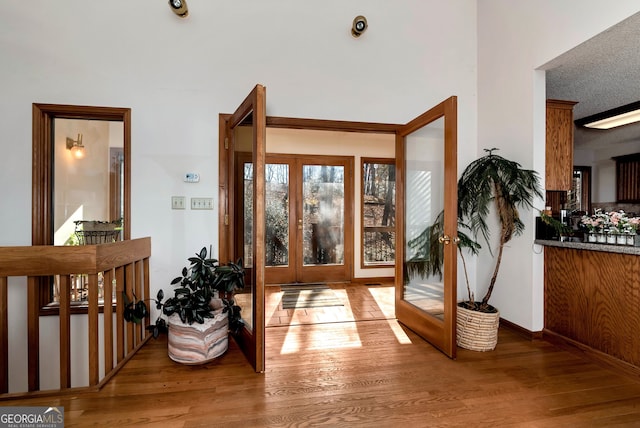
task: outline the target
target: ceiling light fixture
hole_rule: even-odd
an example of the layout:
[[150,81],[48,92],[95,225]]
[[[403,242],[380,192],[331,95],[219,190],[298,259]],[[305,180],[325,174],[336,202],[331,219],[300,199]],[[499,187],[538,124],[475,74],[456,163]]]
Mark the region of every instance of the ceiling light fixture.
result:
[[82,142],[82,134],[78,134],[77,140],[73,140],[72,138],[66,137],[66,148],[71,151],[72,156],[77,159],[81,159],[85,157],[85,148]]
[[574,123],[578,126],[597,129],[605,130],[633,123],[640,121],[640,101],[632,103],[590,116],[575,120]]
[[188,15],[188,9],[187,5],[186,0],[169,0],[169,4],[173,12],[177,15],[182,18],[186,18]]

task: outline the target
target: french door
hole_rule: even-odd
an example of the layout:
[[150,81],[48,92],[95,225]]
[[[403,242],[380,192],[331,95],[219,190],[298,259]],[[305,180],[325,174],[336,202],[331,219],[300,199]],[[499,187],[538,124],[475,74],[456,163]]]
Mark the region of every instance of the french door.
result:
[[[339,267],[338,246],[323,246],[311,244],[315,221],[313,214],[336,203],[320,204],[327,197],[318,193],[318,189],[333,182],[324,178],[307,181],[311,193],[303,193],[304,177],[338,176],[337,170],[327,173],[327,167],[341,165],[322,162],[314,155],[306,165],[313,166],[306,172],[295,163],[269,158],[269,165],[287,165],[287,185],[296,191],[289,190],[287,195],[267,176],[265,146],[266,117],[265,112],[265,89],[258,84],[233,115],[221,115],[220,176],[220,259],[224,261],[244,255],[247,269],[247,290],[237,297],[242,303],[245,328],[236,340],[258,372],[264,371],[264,329],[265,325],[264,288],[266,271],[285,266],[278,261],[274,251],[287,243],[288,267],[292,256],[303,261],[300,279],[305,282],[331,280],[331,268]],[[396,265],[396,318],[453,359],[456,354],[455,332],[456,319],[457,183],[457,97],[451,97],[404,125],[378,124],[350,124],[349,131],[395,133],[396,139],[397,226]],[[351,272],[353,245],[351,240],[353,215],[351,211],[353,204],[352,164],[344,164],[344,208],[344,270]],[[279,204],[288,215],[283,222],[288,225],[287,238],[268,230],[276,224],[265,218],[268,204],[272,210],[271,204]],[[272,126],[284,126],[289,122],[292,128],[304,128],[310,121],[272,118]],[[438,256],[443,262],[430,264],[440,266],[442,275],[429,275],[425,267]],[[437,232],[440,243],[424,246],[424,237]],[[281,242],[267,253],[267,235],[271,240],[276,236]],[[310,250],[312,263],[304,267],[304,244]],[[334,236],[316,225],[315,236]],[[238,160],[248,154],[249,161],[238,165]],[[341,228],[329,222],[329,231]],[[267,257],[271,258],[270,267],[264,267]],[[326,129],[335,129],[335,123],[330,122]],[[319,121],[312,121],[313,128],[318,128]]]
[[395,302],[397,319],[450,357],[456,358],[456,345],[457,225],[457,97],[451,97],[404,125],[398,127],[396,134],[396,166],[398,187],[397,222],[398,243],[396,249],[396,279]]
[[353,157],[286,155],[267,155],[265,167],[265,217],[266,225],[265,256],[265,282],[275,284],[338,281],[350,281],[353,259]]
[[[236,199],[226,207],[223,222],[229,229],[229,241],[220,254],[221,261],[242,257],[246,273],[244,290],[235,296],[236,302],[240,307],[244,326],[241,332],[235,336],[235,340],[257,372],[264,372],[265,365],[264,262],[265,258],[264,245],[254,245],[265,241],[265,223],[264,218],[265,194],[264,167],[265,163],[266,103],[266,89],[258,84],[231,116],[224,121],[225,147],[220,156],[228,160],[227,165],[235,165],[238,158],[244,159],[241,169],[231,168],[219,172],[234,177],[239,173],[243,180],[231,179],[229,188],[221,188],[221,200],[229,200],[229,195],[235,195]],[[238,220],[229,222],[229,218]]]

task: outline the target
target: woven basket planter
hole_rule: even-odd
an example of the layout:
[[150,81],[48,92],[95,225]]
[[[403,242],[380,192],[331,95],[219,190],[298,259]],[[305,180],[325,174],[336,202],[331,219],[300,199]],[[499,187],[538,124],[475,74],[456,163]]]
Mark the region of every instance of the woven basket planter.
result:
[[457,312],[457,345],[463,348],[476,351],[489,351],[494,349],[497,344],[499,321],[500,316],[498,310],[494,313],[488,313],[470,310],[458,305]]

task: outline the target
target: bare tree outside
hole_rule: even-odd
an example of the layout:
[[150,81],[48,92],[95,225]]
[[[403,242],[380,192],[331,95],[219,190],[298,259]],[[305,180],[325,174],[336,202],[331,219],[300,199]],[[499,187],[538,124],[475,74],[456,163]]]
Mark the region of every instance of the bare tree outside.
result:
[[362,182],[363,196],[363,259],[365,266],[388,265],[393,265],[395,261],[395,165],[393,159],[386,162],[378,160],[370,161],[363,159],[363,178]]

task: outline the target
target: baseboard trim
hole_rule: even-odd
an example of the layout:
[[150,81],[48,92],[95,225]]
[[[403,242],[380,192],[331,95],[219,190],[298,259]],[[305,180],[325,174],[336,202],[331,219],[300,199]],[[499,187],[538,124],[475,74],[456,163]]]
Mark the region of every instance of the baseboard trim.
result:
[[544,328],[543,333],[543,339],[561,348],[582,356],[591,361],[601,366],[621,373],[631,377],[640,382],[640,367],[631,364],[581,343]]
[[351,282],[354,283],[368,285],[386,285],[393,284],[395,279],[394,277],[364,277],[362,278],[352,278]]
[[514,332],[530,341],[543,339],[543,331],[534,332],[524,328],[507,320],[500,318],[500,326],[508,329]]

